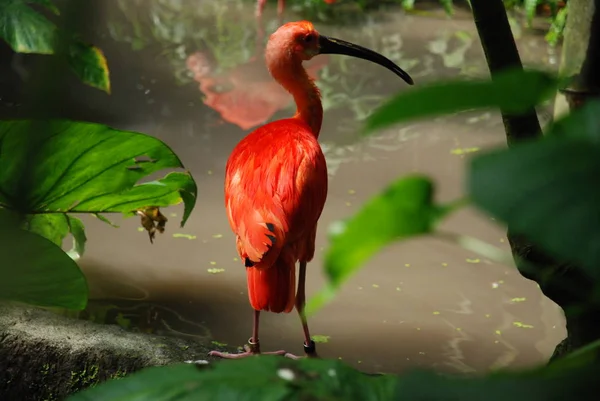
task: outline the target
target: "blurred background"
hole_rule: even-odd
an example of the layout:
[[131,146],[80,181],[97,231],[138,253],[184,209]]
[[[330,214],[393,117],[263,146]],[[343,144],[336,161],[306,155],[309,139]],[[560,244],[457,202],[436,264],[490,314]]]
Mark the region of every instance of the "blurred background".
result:
[[[73,76],[54,100],[53,116],[104,123],[119,129],[140,131],[161,139],[177,153],[199,184],[197,207],[183,230],[177,227],[182,208],[168,208],[164,212],[171,222],[151,245],[138,219],[115,219],[118,229],[84,216],[89,241],[81,265],[91,285],[91,304],[76,317],[122,326],[128,329],[201,339],[209,338],[217,344],[242,345],[251,334],[251,310],[247,299],[244,266],[237,258],[234,237],[228,225],[223,199],[224,168],[229,153],[244,136],[260,124],[294,114],[293,99],[270,78],[262,57],[267,38],[279,25],[276,1],[268,0],[260,22],[255,17],[256,3],[251,0],[92,0],[83,21],[84,39],[102,49],[109,63],[112,90],[110,95],[82,84]],[[311,330],[320,343],[319,352],[323,357],[340,358],[366,371],[400,372],[408,367],[427,367],[446,372],[463,373],[482,372],[502,367],[523,367],[545,362],[566,332],[561,310],[541,293],[537,284],[522,277],[513,266],[498,265],[460,248],[432,239],[419,239],[393,245],[368,262],[332,302],[310,320]],[[318,56],[305,65],[322,91],[325,114],[320,140],[326,155],[330,178],[328,201],[320,221],[316,258],[309,266],[307,293],[309,297],[324,284],[320,261],[330,223],[355,213],[361,205],[399,175],[420,171],[435,179],[441,201],[451,200],[463,194],[464,155],[506,142],[499,112],[465,113],[398,126],[362,140],[357,133],[367,115],[387,97],[407,89],[407,85],[377,65],[336,55]],[[412,75],[417,85],[449,77],[488,77],[486,63],[467,2],[392,0],[339,0],[331,5],[322,0],[287,0],[284,21],[310,19],[321,33],[369,47],[389,57]],[[523,64],[553,71],[558,71],[564,3],[557,1],[505,1]],[[38,55],[15,54],[4,42],[0,43],[0,118],[29,118],[32,111],[22,106]],[[261,332],[263,348],[300,352],[303,340],[297,315],[264,314]],[[504,230],[490,219],[468,208],[450,217],[443,228],[479,238],[508,251]],[[551,117],[551,103],[539,109],[543,123]]]

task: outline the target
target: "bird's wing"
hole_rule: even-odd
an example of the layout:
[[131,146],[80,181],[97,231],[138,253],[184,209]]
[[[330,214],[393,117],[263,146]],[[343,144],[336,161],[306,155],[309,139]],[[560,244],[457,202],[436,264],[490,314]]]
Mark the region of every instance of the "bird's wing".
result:
[[284,245],[289,244],[312,232],[323,209],[327,194],[327,171],[325,159],[318,142],[306,125],[294,119],[287,119],[268,124],[258,129],[241,141],[232,153],[227,163],[225,189],[226,206],[230,224],[237,237],[238,251],[247,266],[268,267],[272,265]]

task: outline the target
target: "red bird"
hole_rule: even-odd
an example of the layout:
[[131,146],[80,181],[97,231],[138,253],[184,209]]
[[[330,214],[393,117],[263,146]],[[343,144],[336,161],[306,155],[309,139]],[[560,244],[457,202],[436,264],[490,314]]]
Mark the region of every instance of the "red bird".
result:
[[[225,202],[230,225],[236,236],[237,250],[246,268],[249,301],[254,310],[253,332],[243,353],[233,354],[211,351],[209,355],[227,358],[240,358],[260,353],[259,332],[260,311],[289,313],[295,306],[300,316],[304,333],[304,351],[308,357],[317,357],[315,344],[311,339],[304,311],[305,299],[305,280],[307,263],[314,257],[317,223],[326,202],[328,179],[326,161],[318,141],[323,115],[320,92],[301,64],[319,54],[343,54],[371,61],[387,68],[412,85],[412,78],[392,61],[373,51],[351,43],[320,35],[309,21],[288,22],[270,36],[266,49],[266,65],[274,79],[293,95],[297,108],[296,116],[266,124],[246,136],[233,150],[226,165]],[[298,290],[295,294],[295,262],[299,262]],[[299,358],[282,350],[267,353]]]
[[[266,4],[266,0],[257,0],[257,3],[256,16],[260,18],[262,16],[262,12]],[[283,13],[285,6],[285,0],[278,0],[278,14],[280,17]],[[332,4],[336,2],[338,0],[323,0],[328,4]]]

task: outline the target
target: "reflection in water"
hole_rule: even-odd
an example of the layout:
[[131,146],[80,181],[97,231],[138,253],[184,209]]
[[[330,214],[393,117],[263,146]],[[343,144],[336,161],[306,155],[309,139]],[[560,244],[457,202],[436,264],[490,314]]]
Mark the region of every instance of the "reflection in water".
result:
[[[100,20],[99,33],[110,23],[112,39],[100,44],[108,59],[115,88],[113,96],[98,97],[95,108],[130,118],[117,128],[138,130],[160,138],[175,150],[197,180],[199,197],[196,209],[184,229],[171,225],[151,246],[137,219],[120,220],[118,230],[84,215],[89,241],[81,266],[89,280],[93,298],[90,308],[115,304],[111,322],[130,320],[130,327],[168,331],[176,335],[211,336],[214,340],[236,346],[241,332],[249,332],[251,311],[245,292],[245,273],[238,260],[223,205],[224,162],[236,143],[245,135],[244,127],[294,112],[283,108],[284,99],[263,101],[268,112],[261,110],[229,123],[217,124],[229,114],[219,115],[198,100],[198,87],[204,78],[217,82],[207,86],[213,92],[214,105],[228,111],[252,81],[262,82],[261,93],[271,84],[255,49],[254,1],[94,0],[107,9],[107,20]],[[363,370],[397,372],[417,366],[458,373],[479,372],[500,367],[521,367],[545,361],[565,333],[563,319],[558,307],[542,295],[536,284],[523,278],[512,266],[499,265],[457,247],[431,238],[421,238],[390,246],[367,263],[344,287],[338,297],[312,319],[314,334],[330,339],[319,347],[322,356],[342,359]],[[438,199],[444,203],[462,195],[465,161],[477,150],[506,144],[499,112],[463,113],[393,127],[372,138],[356,141],[356,132],[362,121],[380,101],[405,87],[385,80],[380,69],[365,62],[338,57],[312,71],[318,76],[326,108],[321,137],[331,175],[328,200],[320,222],[316,254],[307,279],[307,297],[324,285],[320,262],[327,243],[327,227],[333,222],[354,214],[362,204],[396,178],[415,171],[432,176],[437,185]],[[334,37],[342,37],[380,52],[406,68],[419,84],[445,77],[488,75],[483,55],[470,14],[458,11],[453,19],[446,19],[441,9],[438,15],[422,16],[406,15],[398,7],[364,16],[360,24],[351,26],[316,24],[319,31]],[[442,229],[473,236],[508,250],[504,229],[474,210],[463,210],[444,223]],[[296,316],[265,314],[261,341],[265,347],[300,352]],[[543,37],[524,32],[517,44],[525,63],[556,69],[557,51],[546,46]],[[273,32],[278,25],[268,18],[268,7],[265,11],[266,30]],[[177,207],[164,211],[171,221],[183,210]],[[189,64],[200,79],[187,78]],[[250,101],[241,95],[239,114]],[[206,58],[199,65],[192,55],[198,52]]]
[[[198,82],[200,91],[205,94],[204,104],[217,111],[225,121],[235,124],[245,131],[267,122],[276,112],[285,108],[289,105],[292,99],[290,94],[274,81],[267,70],[262,47],[257,46],[257,53],[246,62],[222,73],[215,73],[214,60],[209,59],[210,55],[200,52],[196,52],[190,55],[186,60],[188,68],[193,75],[194,80]],[[319,56],[305,64],[309,76],[314,79],[318,79],[318,73],[327,63],[327,56]]]

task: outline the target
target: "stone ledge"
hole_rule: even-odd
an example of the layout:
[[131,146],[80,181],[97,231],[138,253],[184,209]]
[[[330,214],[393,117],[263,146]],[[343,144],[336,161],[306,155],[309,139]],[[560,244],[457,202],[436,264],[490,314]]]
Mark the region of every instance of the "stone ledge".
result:
[[129,332],[116,325],[101,325],[87,321],[71,319],[39,308],[0,302],[0,401],[60,401],[70,394],[110,378],[117,378],[145,367],[188,361],[211,360],[207,356],[208,351],[215,348],[209,338],[193,340],[139,333]]

